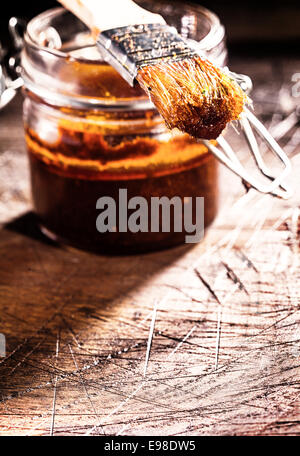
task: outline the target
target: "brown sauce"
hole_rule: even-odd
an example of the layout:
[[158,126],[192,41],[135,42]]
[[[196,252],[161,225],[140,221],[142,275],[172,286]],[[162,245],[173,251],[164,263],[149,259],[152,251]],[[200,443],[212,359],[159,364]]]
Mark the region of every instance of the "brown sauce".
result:
[[[61,241],[92,250],[119,253],[128,253],[153,250],[167,247],[184,242],[186,233],[174,232],[171,216],[171,231],[167,233],[161,230],[157,232],[115,232],[99,233],[96,228],[96,219],[99,212],[96,208],[96,201],[103,196],[112,196],[117,203],[119,188],[127,189],[128,199],[135,196],[142,196],[150,203],[151,196],[168,197],[179,196],[183,201],[185,197],[203,196],[205,200],[205,225],[210,224],[216,215],[218,190],[217,179],[217,164],[204,145],[197,142],[188,135],[175,133],[171,135],[167,132],[163,135],[156,134],[157,129],[161,128],[161,121],[154,109],[141,113],[137,112],[121,113],[75,113],[68,109],[63,109],[59,114],[55,135],[46,136],[48,118],[44,113],[37,124],[43,126],[43,133],[31,123],[30,118],[25,119],[26,139],[30,162],[33,203],[41,224],[48,234]],[[113,98],[116,94],[126,96],[133,90],[137,90],[139,94],[141,89],[131,89],[110,67],[103,65],[105,75],[99,84],[101,72],[78,69],[78,75],[83,87],[97,93],[106,91]],[[43,104],[42,100],[31,100],[32,96],[28,93],[29,103]]]

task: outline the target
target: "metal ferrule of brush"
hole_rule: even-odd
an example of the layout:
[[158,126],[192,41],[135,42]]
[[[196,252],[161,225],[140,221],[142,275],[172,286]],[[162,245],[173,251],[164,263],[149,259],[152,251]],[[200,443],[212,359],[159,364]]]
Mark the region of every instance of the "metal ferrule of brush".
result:
[[197,54],[192,50],[190,46],[178,33],[175,28],[164,24],[146,24],[142,25],[127,26],[104,31],[98,36],[97,43],[98,48],[104,60],[116,69],[127,82],[133,87],[138,69],[145,65],[157,62],[157,60],[170,58],[177,60],[188,57],[192,57]]

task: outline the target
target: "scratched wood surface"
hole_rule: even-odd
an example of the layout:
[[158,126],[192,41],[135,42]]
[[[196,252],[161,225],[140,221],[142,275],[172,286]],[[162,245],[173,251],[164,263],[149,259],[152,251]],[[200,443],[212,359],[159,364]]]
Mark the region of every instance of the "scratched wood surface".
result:
[[[299,133],[294,114],[298,100],[291,96],[293,72],[300,71],[300,59],[232,61],[232,67],[253,77],[256,87],[253,97],[257,111],[273,130],[293,159],[294,171],[290,180],[296,194],[290,201],[282,201],[250,191],[246,196],[238,179],[225,171],[221,171],[222,201],[220,215],[200,245],[179,247],[167,251],[128,257],[106,257],[57,246],[46,241],[35,228],[30,206],[28,174],[22,134],[20,96],[0,116],[0,331],[7,337],[6,358],[0,358],[0,434],[5,435],[252,435],[300,434],[300,369],[299,210],[300,198],[298,176],[300,165]],[[149,359],[146,364],[147,344],[153,328],[153,336]]]

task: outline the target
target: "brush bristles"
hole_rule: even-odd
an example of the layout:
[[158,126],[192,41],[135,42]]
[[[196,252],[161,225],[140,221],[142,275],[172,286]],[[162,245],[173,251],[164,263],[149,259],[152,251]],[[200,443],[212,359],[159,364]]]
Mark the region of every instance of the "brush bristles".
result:
[[231,78],[209,62],[197,56],[177,61],[167,60],[143,67],[138,71],[137,79],[142,88],[146,91],[162,116],[170,129],[176,128],[196,138],[209,139],[216,139],[229,122],[238,118],[243,110],[247,97],[237,83]]

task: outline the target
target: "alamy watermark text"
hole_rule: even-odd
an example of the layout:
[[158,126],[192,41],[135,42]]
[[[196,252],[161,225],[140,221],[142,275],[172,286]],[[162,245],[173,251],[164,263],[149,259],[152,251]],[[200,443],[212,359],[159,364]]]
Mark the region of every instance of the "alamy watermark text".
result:
[[96,203],[96,209],[102,210],[96,220],[96,227],[99,233],[112,232],[129,232],[133,233],[144,232],[182,232],[186,233],[185,240],[186,243],[195,243],[200,241],[204,235],[204,197],[187,197],[183,198],[176,196],[169,198],[165,196],[159,197],[151,197],[147,199],[141,196],[134,196],[128,200],[127,189],[119,189],[118,201],[109,196],[104,196],[98,199]]

